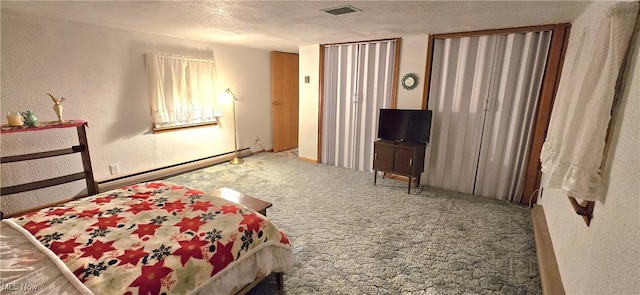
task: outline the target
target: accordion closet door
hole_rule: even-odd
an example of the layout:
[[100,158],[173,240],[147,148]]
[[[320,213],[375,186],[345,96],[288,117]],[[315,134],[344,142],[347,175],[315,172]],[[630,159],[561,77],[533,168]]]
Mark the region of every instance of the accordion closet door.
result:
[[394,91],[393,80],[395,69],[396,40],[387,40],[374,42],[332,45],[324,46],[324,73],[322,103],[322,112],[321,163],[363,171],[372,171],[373,153],[373,144],[377,137],[377,129],[379,108],[392,108],[392,95]]
[[428,103],[428,109],[433,110],[432,139],[429,149],[426,181],[428,185],[450,190],[519,202],[522,194],[527,158],[531,144],[534,119],[551,38],[551,31],[488,35],[434,40]]

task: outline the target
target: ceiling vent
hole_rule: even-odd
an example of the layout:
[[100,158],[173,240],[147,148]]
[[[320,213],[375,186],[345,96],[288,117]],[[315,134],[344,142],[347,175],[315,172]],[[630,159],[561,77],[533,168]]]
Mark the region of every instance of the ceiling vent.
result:
[[344,5],[342,6],[324,9],[320,10],[326,12],[333,15],[339,15],[356,12],[360,12],[363,11],[350,5]]

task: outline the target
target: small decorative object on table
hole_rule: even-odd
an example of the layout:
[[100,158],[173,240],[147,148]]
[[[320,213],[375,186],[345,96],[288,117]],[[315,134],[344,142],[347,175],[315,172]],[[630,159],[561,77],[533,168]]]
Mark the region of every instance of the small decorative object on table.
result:
[[16,127],[23,126],[24,124],[22,114],[19,112],[8,112],[7,115],[8,126],[11,127]]
[[66,98],[62,97],[57,98],[52,95],[48,93],[47,94],[50,98],[51,96],[52,101],[55,103],[53,107],[54,110],[58,118],[58,122],[61,123],[65,123],[65,122],[62,118],[63,107],[61,104],[65,99]]
[[36,127],[38,122],[38,120],[34,113],[30,111],[27,111],[22,113],[22,116],[24,120],[24,123],[29,127]]

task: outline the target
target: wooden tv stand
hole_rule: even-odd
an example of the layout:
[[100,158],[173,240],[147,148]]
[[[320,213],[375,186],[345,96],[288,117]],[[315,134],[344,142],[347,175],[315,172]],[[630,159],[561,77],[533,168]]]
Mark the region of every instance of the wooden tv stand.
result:
[[408,185],[408,193],[410,193],[411,183],[412,178],[417,178],[416,187],[420,184],[420,178],[421,174],[424,170],[424,162],[426,145],[423,143],[397,142],[386,140],[378,140],[374,142],[374,158],[373,162],[374,176],[374,185],[376,185],[377,179],[377,172],[381,171],[393,174],[405,176],[409,178]]

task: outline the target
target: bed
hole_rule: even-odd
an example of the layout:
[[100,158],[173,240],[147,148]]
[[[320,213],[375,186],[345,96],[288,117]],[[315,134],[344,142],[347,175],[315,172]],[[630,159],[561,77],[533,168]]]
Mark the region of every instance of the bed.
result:
[[[288,237],[264,216],[246,207],[217,197],[214,192],[207,193],[175,183],[156,181],[132,185],[42,208],[4,219],[0,223],[0,284],[3,290],[18,294],[229,294],[247,292],[246,286],[251,286],[271,273],[289,272],[295,261]],[[29,184],[3,188],[2,194],[52,185],[41,181],[39,185]],[[77,127],[82,148],[71,148],[88,155],[88,147],[82,137],[86,123],[67,127]],[[49,152],[28,155],[30,160],[39,157]],[[3,157],[3,162],[17,157]]]

